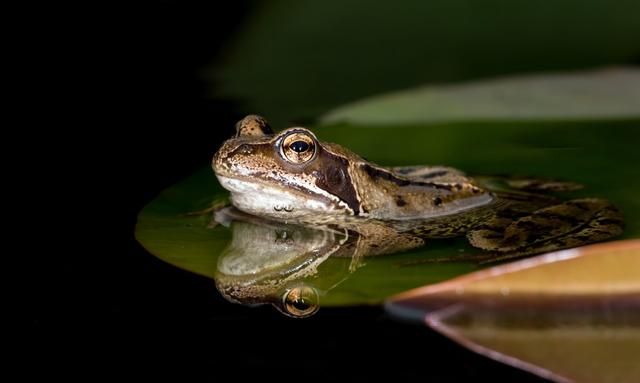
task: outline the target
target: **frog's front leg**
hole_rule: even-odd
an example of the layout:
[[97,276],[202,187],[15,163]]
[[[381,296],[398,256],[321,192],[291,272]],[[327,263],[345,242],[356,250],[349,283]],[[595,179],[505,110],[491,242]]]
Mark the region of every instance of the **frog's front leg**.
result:
[[573,200],[537,210],[530,214],[506,224],[504,218],[495,218],[483,226],[469,232],[467,236],[472,246],[491,251],[487,256],[485,261],[498,261],[580,246],[591,243],[606,240],[622,233],[623,225],[622,215],[619,210],[606,200],[591,198]]
[[226,198],[220,198],[215,200],[211,202],[210,206],[204,209],[195,211],[188,212],[183,214],[183,216],[198,216],[211,215],[211,219],[207,227],[210,228],[214,228],[218,223],[215,219],[215,213],[231,205],[229,199],[225,197]]

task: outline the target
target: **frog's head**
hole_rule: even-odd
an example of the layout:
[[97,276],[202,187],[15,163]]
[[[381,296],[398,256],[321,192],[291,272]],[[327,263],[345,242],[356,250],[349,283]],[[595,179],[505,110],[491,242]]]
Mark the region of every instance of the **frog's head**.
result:
[[213,157],[212,166],[221,185],[230,191],[233,204],[240,209],[253,214],[283,219],[300,218],[309,215],[326,214],[358,214],[360,208],[358,195],[350,174],[350,168],[354,162],[362,161],[360,157],[337,145],[320,142],[310,130],[300,127],[290,128],[274,135],[265,120],[257,116],[247,116],[236,125],[237,133],[235,137],[226,141]]

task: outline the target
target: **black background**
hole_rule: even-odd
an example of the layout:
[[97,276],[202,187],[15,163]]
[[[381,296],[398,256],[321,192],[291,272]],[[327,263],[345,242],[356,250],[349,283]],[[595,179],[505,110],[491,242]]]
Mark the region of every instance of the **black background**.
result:
[[[29,311],[31,328],[26,344],[30,354],[51,362],[50,369],[89,378],[107,375],[126,379],[134,370],[144,376],[203,372],[212,380],[220,376],[271,376],[284,379],[329,378],[411,378],[423,381],[468,381],[472,379],[536,382],[542,379],[472,353],[419,324],[402,323],[389,318],[381,307],[324,309],[306,321],[286,318],[270,307],[248,308],[226,302],[216,291],[213,281],[170,266],[147,253],[132,237],[137,213],[163,189],[208,163],[221,141],[232,133],[235,121],[251,111],[242,108],[242,100],[215,100],[207,96],[208,83],[202,78],[202,69],[219,60],[229,39],[242,25],[253,4],[238,2],[191,2],[165,1],[100,9],[82,24],[95,34],[78,43],[74,57],[80,60],[71,68],[79,77],[80,87],[91,91],[75,93],[83,128],[71,145],[83,154],[73,154],[75,186],[68,196],[82,203],[76,207],[64,206],[71,223],[63,225],[63,246],[69,250],[56,256],[57,266],[55,273],[45,269]],[[77,37],[86,31],[80,27],[72,32]]]

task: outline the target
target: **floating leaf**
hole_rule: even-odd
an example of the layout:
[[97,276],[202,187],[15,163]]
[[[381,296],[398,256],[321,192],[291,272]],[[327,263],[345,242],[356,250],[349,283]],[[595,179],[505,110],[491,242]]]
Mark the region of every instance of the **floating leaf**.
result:
[[[640,221],[631,218],[640,216],[640,205],[637,200],[640,190],[636,177],[637,154],[634,150],[638,138],[638,121],[611,123],[565,123],[523,124],[514,128],[512,124],[450,125],[445,128],[417,126],[382,126],[369,128],[340,125],[319,128],[315,131],[321,139],[340,143],[380,164],[393,165],[429,163],[451,165],[476,174],[514,173],[533,176],[565,179],[585,184],[585,189],[573,192],[572,196],[591,196],[609,199],[621,209],[627,218],[625,238],[640,237]],[[211,207],[212,203],[229,195],[218,184],[211,168],[205,168],[163,192],[140,213],[135,236],[152,254],[176,266],[215,279],[220,255],[231,242],[231,231],[222,225],[209,229],[210,215],[185,215]],[[424,248],[400,254],[364,259],[364,265],[340,278],[337,274],[349,269],[350,259],[330,258],[322,264],[319,276],[314,280],[323,292],[320,301],[322,306],[378,304],[391,295],[416,287],[445,280],[478,269],[474,264],[462,262],[428,263],[425,259],[471,254],[478,251],[468,246],[464,237],[454,240],[432,240]]]
[[325,123],[342,122],[357,124],[410,124],[461,121],[573,120],[606,119],[640,117],[640,69],[629,68],[533,75],[492,79],[460,84],[426,86],[369,98],[337,108],[327,113],[322,119]]
[[421,318],[431,327],[476,352],[556,381],[597,382],[634,382],[640,380],[640,365],[636,362],[640,351],[640,239],[594,245],[552,253],[476,272],[441,283],[412,290],[391,298],[387,303],[388,311],[402,317]]
[[215,96],[240,100],[248,112],[266,115],[276,125],[315,118],[337,106],[369,96],[426,84],[461,81],[505,74],[589,67],[629,61],[638,55],[640,1],[619,0],[614,7],[608,0],[568,0],[549,2],[490,0],[475,2],[456,0],[408,0],[398,3],[363,1],[299,1],[263,1],[239,31],[238,37],[227,46],[223,62],[211,70]]

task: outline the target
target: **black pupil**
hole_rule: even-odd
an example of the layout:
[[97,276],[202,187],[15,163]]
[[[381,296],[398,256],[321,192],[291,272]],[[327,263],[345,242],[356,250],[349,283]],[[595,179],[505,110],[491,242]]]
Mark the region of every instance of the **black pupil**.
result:
[[292,305],[297,309],[301,311],[304,311],[310,308],[309,304],[302,299],[300,298],[293,301]]
[[308,150],[310,145],[307,142],[303,141],[294,141],[290,146],[290,148],[294,151],[298,153],[300,153],[304,152]]

